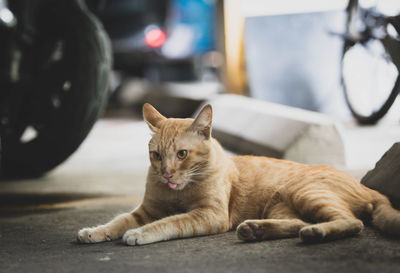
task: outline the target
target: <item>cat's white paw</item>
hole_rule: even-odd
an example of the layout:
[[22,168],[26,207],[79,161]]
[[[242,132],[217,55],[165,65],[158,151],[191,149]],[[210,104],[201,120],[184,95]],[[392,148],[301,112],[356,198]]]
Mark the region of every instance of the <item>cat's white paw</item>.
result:
[[148,239],[145,232],[143,232],[141,228],[135,228],[137,229],[133,229],[126,231],[122,239],[125,244],[133,246],[136,245],[142,245],[147,244],[153,242]]
[[111,237],[109,233],[105,227],[99,226],[100,227],[88,228],[84,228],[79,231],[77,237],[77,241],[81,243],[96,243],[106,241],[111,241]]

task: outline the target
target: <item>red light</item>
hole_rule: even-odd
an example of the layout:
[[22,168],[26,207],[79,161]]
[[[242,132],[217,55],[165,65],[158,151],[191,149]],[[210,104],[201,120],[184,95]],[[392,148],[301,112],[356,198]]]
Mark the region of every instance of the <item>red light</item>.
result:
[[151,47],[159,47],[163,45],[166,40],[166,36],[164,32],[162,30],[158,29],[152,29],[146,33],[145,38],[146,43]]

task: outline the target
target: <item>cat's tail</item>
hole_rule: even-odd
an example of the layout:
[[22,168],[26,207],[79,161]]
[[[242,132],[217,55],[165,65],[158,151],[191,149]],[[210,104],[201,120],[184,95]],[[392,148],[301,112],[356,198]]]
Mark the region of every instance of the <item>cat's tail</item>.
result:
[[372,216],[372,224],[380,230],[388,234],[400,237],[400,211],[393,208],[390,202],[386,197],[379,193],[373,190],[374,194],[375,200],[373,207]]

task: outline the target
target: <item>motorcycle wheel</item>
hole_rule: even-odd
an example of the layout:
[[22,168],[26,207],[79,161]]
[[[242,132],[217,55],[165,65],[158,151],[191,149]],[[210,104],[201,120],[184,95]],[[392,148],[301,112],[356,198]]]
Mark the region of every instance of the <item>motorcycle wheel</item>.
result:
[[46,7],[46,16],[39,16],[37,35],[37,43],[31,53],[34,65],[29,81],[20,83],[20,93],[24,95],[18,115],[16,125],[1,137],[2,150],[1,163],[1,175],[9,177],[31,177],[38,176],[52,169],[62,162],[74,152],[85,138],[104,108],[108,95],[109,89],[108,84],[111,67],[111,55],[110,44],[103,28],[96,18],[88,11],[81,1],[52,1]]

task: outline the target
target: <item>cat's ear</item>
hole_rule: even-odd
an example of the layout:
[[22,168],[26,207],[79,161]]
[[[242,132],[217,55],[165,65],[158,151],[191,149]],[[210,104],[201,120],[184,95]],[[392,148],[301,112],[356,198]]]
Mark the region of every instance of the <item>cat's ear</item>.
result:
[[142,110],[143,114],[144,121],[148,124],[149,128],[154,132],[158,132],[160,128],[160,123],[164,120],[166,120],[166,117],[165,117],[158,112],[151,104],[147,103],[145,103]]
[[212,121],[212,108],[210,104],[205,105],[199,113],[192,124],[189,128],[189,130],[197,132],[200,135],[205,137],[205,139],[209,139],[211,137]]

